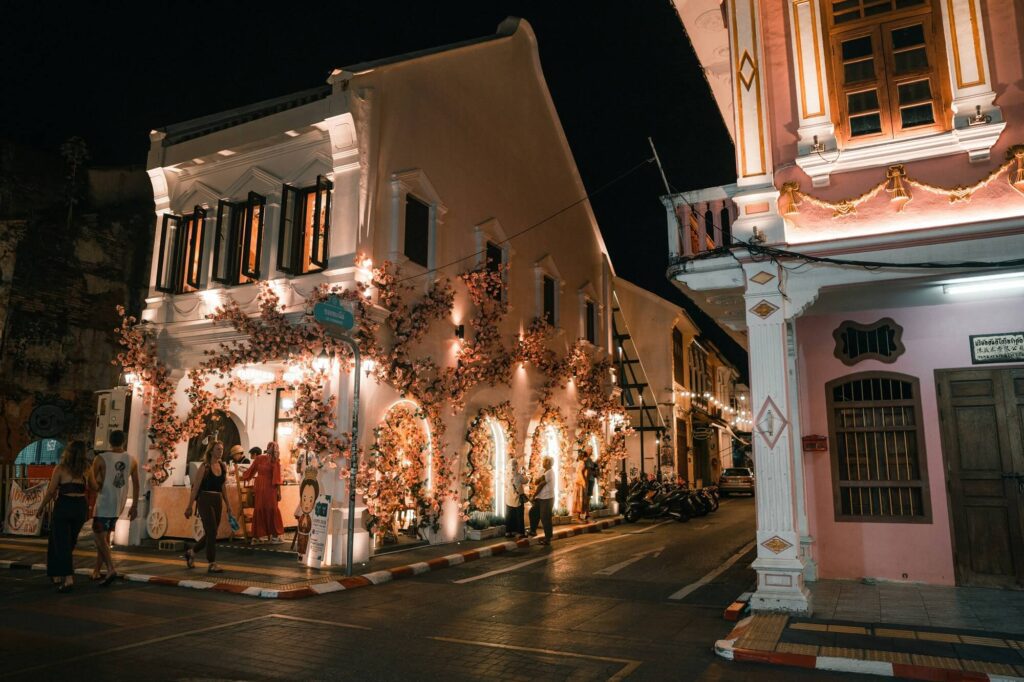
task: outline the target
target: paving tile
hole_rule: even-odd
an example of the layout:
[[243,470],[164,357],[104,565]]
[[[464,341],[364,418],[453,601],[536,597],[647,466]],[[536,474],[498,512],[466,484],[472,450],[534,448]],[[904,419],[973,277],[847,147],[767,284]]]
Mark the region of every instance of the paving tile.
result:
[[977,636],[962,634],[961,633],[960,638],[963,643],[984,646],[1007,648],[1008,646],[1006,640],[997,638]]
[[800,630],[819,631],[824,632],[829,630],[829,625],[822,623],[800,622],[796,623],[790,623],[788,627],[791,629]]
[[865,660],[876,661],[881,661],[904,664],[912,664],[911,655],[903,652],[895,651],[886,651],[869,649],[863,651]]
[[1014,666],[1002,663],[995,663],[982,661],[968,660],[961,660],[960,662],[964,671],[991,673],[1011,676],[1015,674]]
[[960,637],[956,634],[936,632],[921,631],[917,631],[917,639],[920,640],[941,642],[954,643],[960,643]]
[[864,650],[842,647],[821,647],[818,655],[821,656],[858,659],[863,657]]
[[868,634],[867,629],[862,626],[856,626],[840,625],[828,624],[828,632],[851,634]]
[[879,637],[884,637],[908,639],[916,639],[916,633],[911,630],[884,628],[874,628],[874,634]]
[[775,649],[776,652],[785,653],[800,654],[814,656],[818,655],[819,647],[815,645],[806,644],[786,643],[784,642],[777,645]]
[[915,654],[911,656],[913,664],[923,666],[953,670],[961,670],[960,662],[955,658],[931,656]]
[[954,645],[958,658],[969,660],[980,660],[997,663],[1012,664],[1021,662],[1021,657],[1018,652],[1008,648],[1003,648],[962,644]]

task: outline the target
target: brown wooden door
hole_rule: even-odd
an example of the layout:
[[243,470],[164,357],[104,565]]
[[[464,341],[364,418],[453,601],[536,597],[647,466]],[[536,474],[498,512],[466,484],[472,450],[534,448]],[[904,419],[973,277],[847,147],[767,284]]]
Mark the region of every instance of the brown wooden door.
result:
[[988,369],[938,370],[936,374],[942,431],[943,453],[946,467],[958,584],[997,587],[1024,586],[1024,526],[1021,519],[1024,506],[1024,418],[1024,369]]

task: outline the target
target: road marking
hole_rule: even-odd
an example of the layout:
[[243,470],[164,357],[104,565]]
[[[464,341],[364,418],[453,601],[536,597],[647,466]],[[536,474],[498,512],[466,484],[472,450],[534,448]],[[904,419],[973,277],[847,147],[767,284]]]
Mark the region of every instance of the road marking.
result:
[[622,569],[639,561],[648,556],[652,558],[657,558],[666,547],[662,546],[655,549],[642,552],[636,554],[631,558],[618,563],[595,572],[594,575],[612,575]]
[[619,663],[624,664],[623,668],[609,678],[609,682],[617,682],[632,674],[641,665],[642,661],[620,658],[582,654],[560,650],[556,650],[518,646],[480,641],[476,641],[437,636],[428,638],[437,641],[471,645],[499,649],[552,655],[564,657]]
[[695,582],[688,585],[682,588],[668,597],[671,600],[680,600],[709,583],[735,563],[755,546],[756,540],[753,540],[746,545],[722,564]]
[[55,666],[103,656],[135,648],[146,647],[179,638],[202,634],[233,627],[266,619],[277,619],[299,621],[345,628],[371,630],[369,627],[344,623],[303,618],[281,614],[267,614],[198,629],[188,629],[178,633],[150,639],[144,641],[114,647],[81,655],[49,662],[20,670],[6,671],[0,673],[0,677],[8,677]]
[[638,534],[646,534],[653,533],[654,528],[675,522],[673,521],[665,521],[656,524],[646,529],[628,532],[627,534],[633,535]]
[[[511,566],[462,579],[451,581],[455,584],[463,584],[492,577],[498,575],[516,570],[534,564],[550,560],[575,551],[591,546],[624,538],[630,533],[625,534],[618,534],[591,542],[577,545],[554,551],[539,557],[518,563]],[[673,522],[669,521],[653,526],[652,529],[658,526]]]

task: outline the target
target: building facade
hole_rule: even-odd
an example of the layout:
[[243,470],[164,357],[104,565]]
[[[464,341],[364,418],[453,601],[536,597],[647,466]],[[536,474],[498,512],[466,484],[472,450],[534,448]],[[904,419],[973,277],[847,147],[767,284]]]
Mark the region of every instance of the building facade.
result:
[[799,0],[788,2],[676,2],[736,145],[737,182],[666,197],[671,279],[720,322],[745,335],[749,349],[754,456],[758,476],[756,609],[808,612],[813,608],[803,581],[821,578],[871,578],[950,585],[1019,586],[1024,582],[1022,504],[1024,372],[1022,346],[1024,262],[1024,106],[1020,39],[1024,6],[1020,1],[950,0],[866,3]]
[[[360,520],[356,530],[357,557],[366,555],[366,525],[379,536],[411,530],[433,543],[461,539],[466,515],[503,515],[510,458],[519,457],[536,471],[541,455],[553,455],[559,479],[557,508],[570,510],[573,467],[581,452],[597,460],[614,479],[627,423],[613,396],[615,373],[611,370],[613,270],[542,75],[534,35],[526,21],[506,20],[493,37],[336,70],[321,88],[153,131],[148,165],[158,217],[150,286],[142,327],[156,350],[127,356],[129,369],[143,371],[132,407],[131,452],[145,453],[154,486],[148,528],[138,527],[134,537],[168,531],[192,463],[213,440],[248,448],[278,441],[287,479],[309,479],[312,462],[320,492],[333,494],[332,541],[325,562],[344,562],[352,420],[358,416]],[[327,303],[331,293],[355,313],[353,333],[364,356],[358,371],[348,351],[313,321],[314,303]],[[601,479],[591,501],[596,508],[610,504],[611,484]],[[361,394],[355,410],[353,388],[358,376]],[[398,509],[380,506],[386,496]]]

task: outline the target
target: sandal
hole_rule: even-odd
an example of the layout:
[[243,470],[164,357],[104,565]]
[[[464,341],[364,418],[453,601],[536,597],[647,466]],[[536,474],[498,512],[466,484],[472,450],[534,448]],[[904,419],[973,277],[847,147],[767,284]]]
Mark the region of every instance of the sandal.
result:
[[115,580],[121,576],[117,572],[112,572],[107,575],[100,583],[99,587],[108,587]]
[[59,593],[67,593],[72,591],[75,585],[72,584],[63,583],[55,590]]
[[103,574],[98,571],[93,571],[89,576],[90,581],[98,581],[103,579]]
[[208,573],[222,573],[225,571],[215,563],[208,565]]
[[195,556],[193,550],[190,548],[186,550],[185,555],[185,559],[188,570],[194,568],[194,562]]

